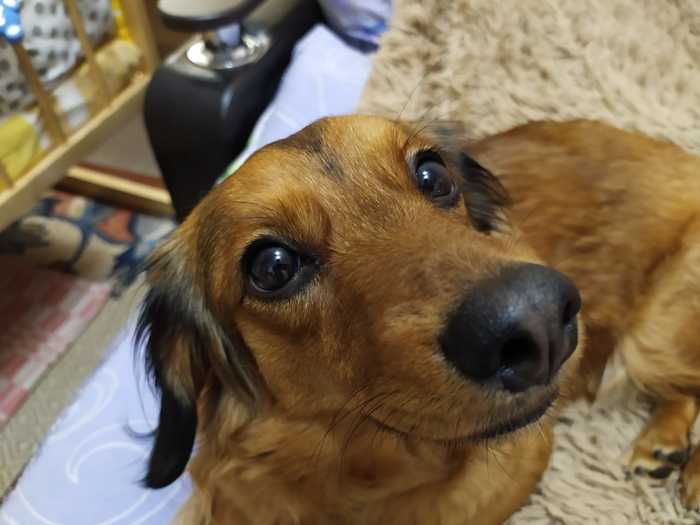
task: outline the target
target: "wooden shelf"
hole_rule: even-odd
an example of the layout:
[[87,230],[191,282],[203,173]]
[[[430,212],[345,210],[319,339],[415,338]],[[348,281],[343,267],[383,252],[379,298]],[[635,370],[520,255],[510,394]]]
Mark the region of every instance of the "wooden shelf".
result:
[[30,210],[43,194],[67,174],[69,168],[89,153],[96,145],[105,140],[141,108],[146,88],[151,75],[139,73],[131,81],[129,85],[116,96],[97,114],[82,127],[68,136],[64,143],[50,150],[26,173],[14,182],[13,187],[0,192],[0,229],[5,228],[20,216]]
[[58,188],[62,189],[111,204],[153,215],[167,216],[171,217],[175,214],[169,194],[167,190],[127,179],[123,177],[80,166],[73,166],[68,171],[67,176],[60,181]]

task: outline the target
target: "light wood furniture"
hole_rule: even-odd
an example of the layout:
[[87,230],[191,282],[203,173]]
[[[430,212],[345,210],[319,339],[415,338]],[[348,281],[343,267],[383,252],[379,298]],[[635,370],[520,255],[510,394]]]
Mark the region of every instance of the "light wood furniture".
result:
[[107,173],[82,166],[74,166],[68,169],[67,176],[60,181],[59,188],[88,197],[131,209],[152,215],[172,216],[174,212],[170,196],[166,189],[155,187],[112,174]]
[[[53,144],[35,164],[6,190],[0,192],[0,229],[5,227],[32,207],[42,194],[65,176],[70,168],[98,144],[106,139],[140,108],[151,74],[159,62],[157,48],[152,36],[144,3],[140,0],[120,0],[126,25],[132,38],[141,51],[143,58],[143,67],[121,92],[110,98],[103,73],[96,63],[93,49],[85,34],[85,29],[74,0],[63,0],[80,41],[86,61],[101,95],[101,110],[75,131],[70,133],[61,128],[60,121],[54,111],[50,96],[41,86],[24,49],[17,46],[15,50],[24,73],[33,89],[42,118],[47,126]],[[162,194],[154,197],[156,209],[163,204]],[[137,189],[134,200],[143,199],[143,195]],[[99,183],[102,179],[93,179],[92,184]],[[108,184],[106,191],[114,184]],[[8,182],[9,176],[2,179]]]

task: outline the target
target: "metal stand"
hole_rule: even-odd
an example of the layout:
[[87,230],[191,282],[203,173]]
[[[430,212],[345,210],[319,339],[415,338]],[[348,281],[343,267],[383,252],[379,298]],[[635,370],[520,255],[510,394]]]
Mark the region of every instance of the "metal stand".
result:
[[236,23],[216,30],[204,33],[201,39],[190,46],[186,53],[188,60],[197,66],[210,69],[221,70],[231,70],[249,64],[257,62],[270,48],[271,42],[267,33],[261,29],[254,32],[242,31],[240,24]]
[[146,95],[144,117],[151,144],[178,217],[181,221],[223,173],[226,168],[245,147],[257,119],[270,102],[291,56],[294,45],[314,24],[323,19],[316,0],[266,0],[266,6],[250,14],[243,25],[229,22],[215,29],[208,23],[204,34],[195,38],[193,42],[171,56],[154,73]]

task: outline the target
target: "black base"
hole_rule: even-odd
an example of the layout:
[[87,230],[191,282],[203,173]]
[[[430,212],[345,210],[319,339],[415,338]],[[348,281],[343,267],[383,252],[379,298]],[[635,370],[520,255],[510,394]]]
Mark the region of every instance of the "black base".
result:
[[264,27],[271,39],[271,48],[259,61],[232,71],[210,71],[191,65],[183,55],[157,68],[147,90],[144,108],[145,124],[154,153],[173,203],[178,220],[183,220],[235,158],[245,147],[250,134],[260,115],[272,100],[282,75],[289,62],[294,45],[313,25],[321,20],[320,9],[314,0],[270,0],[250,15],[244,25],[252,30],[256,27]]

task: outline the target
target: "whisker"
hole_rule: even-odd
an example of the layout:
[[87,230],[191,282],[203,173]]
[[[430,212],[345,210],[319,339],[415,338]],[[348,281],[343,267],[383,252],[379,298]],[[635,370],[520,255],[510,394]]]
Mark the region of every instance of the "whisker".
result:
[[403,106],[396,117],[396,120],[401,120],[404,112],[407,108],[410,102],[417,91],[417,90],[427,77],[427,73],[421,77],[412,89]]
[[[340,457],[339,470],[338,475],[342,474],[346,454],[353,437],[356,433],[369,418],[374,411],[378,410],[391,395],[395,394],[395,391],[391,391],[378,394],[372,397],[356,410],[358,416],[353,423],[350,430],[347,435],[341,448]],[[374,401],[379,400],[373,407],[373,408],[366,413],[366,408]]]
[[340,408],[336,411],[334,413],[332,418],[312,456],[312,462],[314,458],[319,459],[326,439],[337,426],[339,424],[352,412],[352,408],[349,413],[346,410],[349,404],[369,386],[365,384],[356,389],[346,400]]

